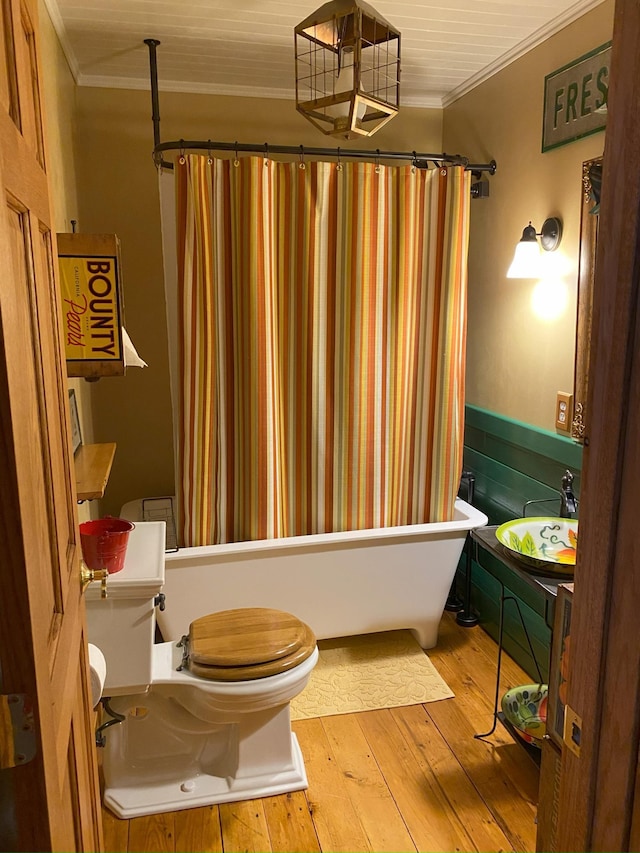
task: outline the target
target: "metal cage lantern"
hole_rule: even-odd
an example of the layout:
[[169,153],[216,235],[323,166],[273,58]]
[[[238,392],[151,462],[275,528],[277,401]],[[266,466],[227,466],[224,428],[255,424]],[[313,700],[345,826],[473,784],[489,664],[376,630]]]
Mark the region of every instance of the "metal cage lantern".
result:
[[399,106],[400,54],[400,33],[363,0],[331,0],[295,27],[296,83],[296,109],[325,134],[348,139],[372,135],[397,114]]

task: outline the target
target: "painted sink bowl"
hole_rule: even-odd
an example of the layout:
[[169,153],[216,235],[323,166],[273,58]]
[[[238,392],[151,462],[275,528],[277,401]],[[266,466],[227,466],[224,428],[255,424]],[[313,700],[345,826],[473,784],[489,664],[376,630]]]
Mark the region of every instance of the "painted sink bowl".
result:
[[513,520],[500,525],[496,531],[497,540],[515,557],[527,566],[545,573],[565,577],[573,577],[575,565],[578,530],[578,520],[550,517],[531,517]]
[[548,684],[528,684],[515,687],[506,692],[502,698],[501,704],[504,717],[515,729],[518,735],[526,742],[541,748],[546,731],[548,692]]

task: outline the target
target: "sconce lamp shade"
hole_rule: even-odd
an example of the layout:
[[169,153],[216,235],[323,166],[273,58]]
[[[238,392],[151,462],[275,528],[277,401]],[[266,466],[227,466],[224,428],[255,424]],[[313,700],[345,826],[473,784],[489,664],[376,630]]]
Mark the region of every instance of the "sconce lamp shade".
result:
[[[553,217],[546,219],[539,234],[535,230],[531,223],[523,230],[521,239],[517,245],[512,262],[507,273],[507,278],[540,278],[543,272],[542,257],[540,246],[546,251],[554,251],[560,243],[562,231],[562,225],[559,219]],[[541,239],[539,244],[537,239],[539,235]]]
[[507,273],[507,278],[535,278],[539,277],[541,268],[541,259],[540,248],[537,239],[535,228],[530,223],[523,231],[522,236],[516,247],[513,259]]
[[400,48],[400,33],[363,0],[330,0],[295,27],[296,85],[296,108],[324,134],[349,139],[372,135],[397,114],[399,106]]

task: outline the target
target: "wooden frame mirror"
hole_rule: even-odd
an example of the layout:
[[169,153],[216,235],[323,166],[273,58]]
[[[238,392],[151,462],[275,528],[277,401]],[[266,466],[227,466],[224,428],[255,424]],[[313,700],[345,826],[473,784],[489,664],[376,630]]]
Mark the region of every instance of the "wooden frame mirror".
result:
[[586,430],[588,382],[592,320],[593,287],[595,270],[595,258],[597,241],[603,157],[598,157],[584,162],[582,169],[582,194],[577,305],[577,319],[574,385],[574,413],[570,437],[583,444]]

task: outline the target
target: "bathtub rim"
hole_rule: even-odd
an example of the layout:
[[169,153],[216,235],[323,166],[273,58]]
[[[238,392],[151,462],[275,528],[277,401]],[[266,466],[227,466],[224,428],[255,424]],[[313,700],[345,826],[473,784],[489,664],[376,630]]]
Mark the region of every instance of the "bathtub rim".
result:
[[273,551],[292,548],[311,548],[327,544],[358,543],[365,544],[374,540],[400,538],[426,538],[443,534],[461,534],[488,524],[488,517],[481,511],[457,497],[454,507],[454,517],[451,521],[414,524],[387,527],[302,535],[270,539],[253,540],[202,546],[184,546],[175,551],[165,553],[165,561],[168,567],[171,562],[178,562],[188,556],[194,558],[209,555],[213,552],[220,555],[249,554],[256,551]]

